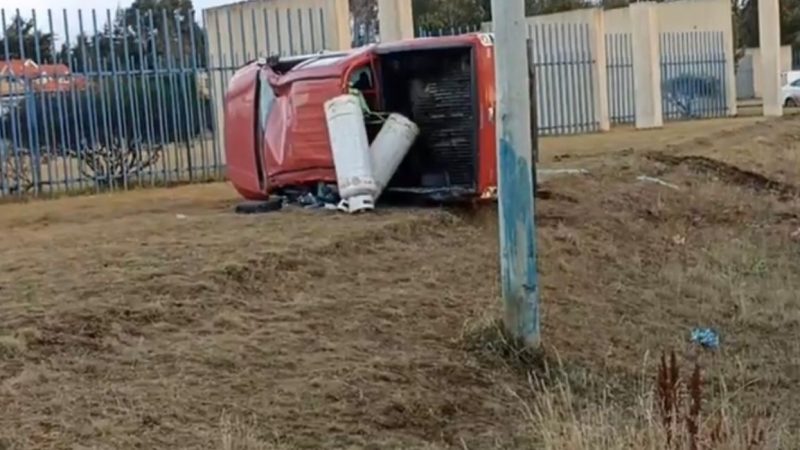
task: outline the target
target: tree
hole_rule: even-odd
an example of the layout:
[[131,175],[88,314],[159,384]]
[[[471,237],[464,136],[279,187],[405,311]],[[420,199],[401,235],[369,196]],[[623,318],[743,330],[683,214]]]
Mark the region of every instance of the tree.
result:
[[52,47],[54,39],[52,33],[45,33],[35,27],[34,19],[26,20],[19,16],[15,16],[11,22],[6,27],[3,34],[4,38],[0,38],[0,60],[31,59],[40,63],[47,61],[51,61],[53,56]]
[[484,6],[483,0],[413,0],[413,4],[415,21],[415,26],[427,29],[445,29],[478,25],[486,19],[488,11]]
[[161,69],[185,67],[185,68],[206,67],[206,37],[203,29],[196,23],[192,14],[193,5],[191,0],[135,0],[129,8],[117,10],[110,23],[93,35],[79,35],[72,46],[62,48],[60,55],[61,61],[73,63],[73,71],[80,72],[94,70],[98,67],[109,71],[116,63],[118,70],[129,67],[134,70],[145,68],[153,69],[156,65]]

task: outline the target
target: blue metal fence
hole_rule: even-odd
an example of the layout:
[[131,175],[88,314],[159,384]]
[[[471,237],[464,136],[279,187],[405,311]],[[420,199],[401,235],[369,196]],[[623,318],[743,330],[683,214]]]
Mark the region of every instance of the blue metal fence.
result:
[[327,48],[324,12],[318,9],[254,10],[214,15],[214,32],[207,32],[209,24],[197,22],[194,11],[128,9],[113,11],[47,11],[43,18],[34,11],[0,10],[0,197],[120,189],[220,178],[224,164],[221,140],[222,95],[233,72],[247,61],[263,55],[307,53]]
[[612,123],[629,123],[635,121],[635,95],[633,71],[633,56],[631,34],[627,33],[617,33],[605,35],[606,54],[607,84],[610,119]]
[[662,108],[665,119],[686,119],[727,116],[728,111],[726,88],[726,57],[723,32],[694,31],[692,32],[664,33],[660,34],[662,94]]

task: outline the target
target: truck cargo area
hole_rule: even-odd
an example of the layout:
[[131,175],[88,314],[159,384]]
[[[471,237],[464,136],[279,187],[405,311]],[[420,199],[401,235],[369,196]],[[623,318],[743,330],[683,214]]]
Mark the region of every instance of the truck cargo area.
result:
[[476,100],[475,74],[472,47],[456,47],[394,52],[380,56],[384,111],[401,113],[416,123],[420,129],[420,135],[390,183],[386,193],[393,196],[404,194],[421,194],[425,197],[440,200],[456,199],[462,195],[474,192],[477,174],[477,131],[479,127]]

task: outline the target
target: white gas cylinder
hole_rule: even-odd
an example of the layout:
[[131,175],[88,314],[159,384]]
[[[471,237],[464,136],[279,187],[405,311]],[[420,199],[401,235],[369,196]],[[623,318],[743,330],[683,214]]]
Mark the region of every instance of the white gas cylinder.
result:
[[378,199],[395,173],[420,133],[417,125],[407,118],[400,114],[392,113],[388,118],[373,142],[370,149],[372,160],[372,170],[378,189],[375,199]]
[[373,174],[368,140],[363,112],[358,97],[351,95],[342,95],[330,100],[325,103],[325,110],[331,147],[336,171],[339,194],[347,210],[351,213],[374,209],[374,203],[378,189]]

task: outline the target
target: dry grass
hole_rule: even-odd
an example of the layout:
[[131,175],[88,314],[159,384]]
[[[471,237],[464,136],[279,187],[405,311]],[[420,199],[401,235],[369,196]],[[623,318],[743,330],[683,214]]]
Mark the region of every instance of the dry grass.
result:
[[[0,448],[180,448],[255,449],[333,448],[474,449],[513,448],[660,448],[665,431],[655,417],[652,383],[660,351],[674,349],[683,368],[699,364],[707,381],[703,397],[711,418],[720,410],[733,436],[746,436],[751,419],[769,411],[770,448],[791,448],[798,437],[800,330],[800,264],[798,199],[715,163],[715,150],[733,146],[750,149],[763,164],[760,175],[786,186],[800,186],[800,175],[772,173],[771,157],[796,155],[795,120],[743,124],[743,128],[712,136],[713,145],[695,142],[701,131],[680,128],[688,141],[672,154],[713,158],[706,164],[652,158],[651,152],[671,150],[653,140],[617,132],[614,145],[601,135],[602,147],[633,150],[593,156],[592,142],[569,139],[574,156],[557,164],[587,165],[590,175],[550,178],[543,187],[553,194],[538,204],[545,351],[534,356],[510,349],[497,333],[498,301],[496,212],[491,209],[472,211],[386,209],[361,218],[298,210],[257,217],[231,214],[236,198],[230,186],[216,184],[1,205],[0,214]],[[719,352],[701,351],[686,341],[693,326],[715,326],[723,335]],[[662,178],[680,189],[635,180],[640,174]],[[737,437],[725,448],[745,449]],[[665,143],[680,139],[668,128]]]

